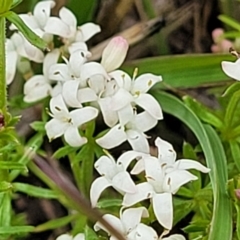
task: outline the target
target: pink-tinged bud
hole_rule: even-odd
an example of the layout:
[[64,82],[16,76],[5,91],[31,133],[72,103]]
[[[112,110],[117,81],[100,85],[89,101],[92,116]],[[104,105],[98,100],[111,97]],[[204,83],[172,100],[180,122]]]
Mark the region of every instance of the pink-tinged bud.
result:
[[123,37],[119,36],[118,37],[114,37],[108,44],[104,50],[102,56],[102,58],[101,63],[107,72],[111,72],[111,71],[115,70],[122,65],[123,61],[124,61],[127,54],[128,48],[129,46],[127,42]]

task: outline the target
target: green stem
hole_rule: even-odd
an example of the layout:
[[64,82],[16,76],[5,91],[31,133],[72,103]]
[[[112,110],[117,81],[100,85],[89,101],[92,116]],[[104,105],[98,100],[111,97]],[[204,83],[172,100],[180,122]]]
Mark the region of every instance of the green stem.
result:
[[6,69],[5,52],[5,30],[5,19],[4,17],[0,17],[0,109],[5,116],[6,111],[7,99],[7,95],[6,77],[6,72],[5,67]]
[[[0,115],[3,115],[3,120],[7,113],[6,110],[7,106],[6,93],[6,72],[5,67],[6,69],[5,52],[5,19],[4,17],[0,17]],[[8,181],[8,170],[0,170],[0,181]],[[2,147],[5,145],[5,141],[0,141],[0,147]],[[0,160],[5,160],[3,155],[1,155]]]

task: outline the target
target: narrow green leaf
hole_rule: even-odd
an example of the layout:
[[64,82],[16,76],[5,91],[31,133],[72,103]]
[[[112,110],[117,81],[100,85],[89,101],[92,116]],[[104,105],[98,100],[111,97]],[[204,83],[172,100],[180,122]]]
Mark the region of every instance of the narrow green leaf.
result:
[[240,239],[240,208],[239,204],[235,203],[235,205],[234,203],[235,207],[237,214],[236,231],[238,239]]
[[67,146],[63,146],[65,147],[60,148],[53,154],[53,158],[59,159],[66,156],[71,153],[77,150],[79,148],[74,148],[68,145]]
[[238,170],[240,173],[240,148],[238,142],[234,140],[230,140],[232,141],[229,141],[230,148],[233,159]]
[[0,169],[12,169],[19,170],[23,170],[27,171],[27,167],[21,163],[9,161],[10,162],[4,161],[0,161]]
[[232,96],[228,104],[226,109],[224,121],[227,127],[228,126],[230,129],[232,125],[234,120],[235,115],[235,111],[239,103],[240,94],[240,90],[238,91],[236,91]]
[[158,87],[163,88],[171,87],[178,88],[189,88],[212,84],[216,83],[220,83],[230,79],[230,78],[225,75],[221,68],[221,62],[225,60],[226,61],[233,61],[236,59],[229,54],[185,54],[183,55],[174,55],[148,58],[136,60],[129,62],[125,63],[122,68],[130,74],[132,74],[135,67],[139,68],[139,75],[143,73],[150,72],[157,75],[161,75],[163,78],[163,82],[157,85]]
[[191,108],[191,109],[202,121],[211,125],[219,129],[221,129],[223,125],[223,122],[208,108],[199,102],[195,99],[194,99],[189,96],[185,96],[184,95],[183,100],[187,105],[187,106]]
[[24,36],[31,44],[43,50],[47,50],[47,45],[44,41],[43,39],[42,39],[37,35],[28,27],[26,25],[20,17],[15,13],[11,11],[10,11],[3,15],[9,20],[9,21],[13,23]]
[[30,125],[35,131],[40,132],[45,132],[45,122],[40,121],[36,121],[30,124]]
[[36,197],[39,198],[53,199],[57,199],[58,198],[58,194],[52,190],[39,187],[34,186],[29,184],[21,183],[13,183],[12,185],[14,190],[20,192],[22,192],[30,196]]
[[68,224],[73,221],[80,216],[78,215],[80,214],[73,214],[68,216],[56,219],[51,220],[39,225],[36,228],[35,226],[34,232],[40,232],[54,229],[62,227]]
[[4,227],[0,227],[0,234],[13,234],[17,235],[21,233],[24,233],[33,232],[34,228],[34,226],[8,226]]
[[206,160],[208,166],[211,170],[209,174],[214,195],[214,205],[213,214],[209,230],[208,240],[214,240],[218,239],[225,240],[232,240],[232,214],[231,203],[227,193],[226,184],[227,186],[227,163],[225,153],[223,147],[219,138],[215,131],[211,127],[207,125],[204,126],[190,108],[185,105],[185,104],[175,97],[174,97],[169,94],[158,91],[153,92],[154,97],[158,100],[162,107],[164,111],[174,116],[179,119],[184,123],[190,128],[197,138],[203,150]]
[[11,200],[12,202],[11,196],[9,192],[3,192],[5,193],[0,193],[0,226],[2,227],[6,227],[10,226],[11,222],[11,210],[12,212],[11,204]]
[[240,31],[240,26],[239,22],[234,19],[229,17],[225,15],[221,15],[217,17],[220,19],[218,20],[220,20],[224,23],[233,28],[239,31]]

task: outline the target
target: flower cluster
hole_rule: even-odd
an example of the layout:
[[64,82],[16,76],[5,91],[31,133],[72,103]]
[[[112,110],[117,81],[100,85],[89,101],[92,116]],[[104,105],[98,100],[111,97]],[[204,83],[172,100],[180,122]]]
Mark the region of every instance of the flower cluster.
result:
[[[123,142],[128,141],[133,150],[125,152],[115,161],[111,155],[107,154],[99,158],[95,163],[95,167],[100,176],[93,181],[90,191],[90,195],[92,207],[96,207],[102,192],[110,186],[123,195],[122,206],[119,219],[111,214],[107,214],[103,217],[122,233],[127,240],[163,239],[168,240],[183,240],[184,236],[174,235],[166,238],[158,237],[154,229],[140,222],[142,217],[149,217],[146,207],[128,208],[144,200],[149,199],[158,222],[167,230],[171,230],[173,223],[173,209],[172,196],[185,184],[198,178],[187,170],[195,169],[207,174],[210,170],[196,161],[186,159],[176,160],[176,153],[171,144],[158,137],[154,142],[158,150],[158,158],[150,155],[150,147],[145,132],[153,128],[163,116],[161,107],[154,97],[148,93],[153,86],[162,81],[162,77],[147,73],[137,76],[137,69],[131,77],[128,73],[118,69],[125,59],[129,47],[127,41],[121,37],[114,37],[103,51],[101,62],[88,61],[91,54],[85,42],[94,35],[100,31],[100,27],[92,23],[86,23],[78,28],[75,16],[65,7],[60,8],[59,17],[50,17],[50,12],[55,4],[52,0],[39,2],[36,6],[32,14],[25,14],[19,15],[30,29],[45,40],[51,51],[45,55],[42,51],[33,46],[19,33],[14,33],[11,38],[7,40],[6,46],[7,74],[7,82],[11,83],[15,75],[16,67],[21,65],[23,57],[38,63],[43,63],[42,74],[32,76],[24,85],[24,102],[35,102],[51,96],[49,114],[51,118],[45,125],[46,132],[50,141],[56,138],[63,136],[67,144],[73,147],[80,147],[89,141],[85,124],[96,119],[100,113],[106,125],[109,129],[94,139],[97,144],[105,149],[111,149],[118,146]],[[56,238],[60,240],[81,239],[85,238],[83,234],[79,234],[74,237],[65,234]],[[145,181],[134,182],[130,175],[137,175],[143,172],[145,173]],[[53,35],[58,36],[62,42],[62,47],[54,48]],[[95,232],[102,229],[109,233],[98,221],[94,227]],[[113,236],[109,236],[112,240],[117,239]],[[131,173],[127,172],[131,165]],[[23,65],[29,69],[29,64]],[[132,169],[132,162],[136,163]],[[15,30],[15,25],[10,27]],[[24,71],[22,65],[20,71]]]

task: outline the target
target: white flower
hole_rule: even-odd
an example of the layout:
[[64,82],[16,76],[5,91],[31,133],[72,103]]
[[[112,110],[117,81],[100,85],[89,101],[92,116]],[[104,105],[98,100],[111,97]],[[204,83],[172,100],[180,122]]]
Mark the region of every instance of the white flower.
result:
[[[140,223],[142,217],[149,217],[148,212],[146,208],[144,207],[138,207],[140,208],[135,208],[127,209],[122,213],[121,211],[120,214],[120,219],[115,216],[108,214],[106,214],[102,217],[111,224],[114,228],[119,230],[120,234],[121,232],[126,239],[127,240],[157,240],[158,238],[157,234],[154,229],[144,224]],[[95,232],[101,229],[102,229],[108,233],[109,234],[110,234],[107,229],[98,222],[94,225]],[[114,236],[110,236],[110,240],[117,240]]]
[[240,79],[240,59],[237,59],[236,62],[223,61],[221,64],[222,66],[223,72],[224,70],[225,74],[234,79],[239,81]]
[[93,207],[95,207],[99,198],[101,194],[107,187],[111,186],[121,193],[129,192],[130,193],[134,193],[136,190],[135,185],[129,174],[126,170],[131,160],[139,156],[139,153],[133,152],[128,152],[121,155],[117,161],[117,162],[110,156],[103,156],[94,164],[95,168],[101,176],[94,181],[91,186],[90,192],[90,196],[91,202]]
[[[93,23],[87,23],[79,27],[77,27],[77,20],[73,13],[68,9],[64,7],[62,7],[59,12],[59,17],[61,18],[55,17],[50,17],[47,22],[45,27],[45,31],[59,36],[63,38],[64,43],[68,46],[76,42],[85,42],[98,32],[100,32],[100,27],[97,25]],[[74,50],[78,49],[77,45],[75,45]]]
[[[145,170],[147,182],[141,183],[137,185],[137,192],[132,194],[126,193],[123,200],[123,206],[130,206],[145,199],[150,198],[152,202],[155,215],[160,224],[167,229],[171,229],[173,221],[173,215],[172,194],[174,194],[178,191],[180,187],[190,181],[198,179],[197,177],[186,170],[191,169],[195,169],[205,173],[207,173],[211,170],[194,160],[182,159],[175,162],[176,158],[176,154],[172,147],[172,145],[165,141],[157,137],[155,144],[158,149],[158,158],[150,156],[144,156],[137,162],[138,168],[138,172],[144,169]],[[136,172],[133,168],[133,173]],[[138,166],[141,165],[142,169]]]
[[161,81],[162,81],[162,77],[151,74],[143,74],[135,79],[136,72],[132,80],[127,73],[119,70],[111,73],[110,76],[115,79],[119,87],[118,91],[116,93],[112,98],[112,102],[111,103],[112,109],[118,112],[120,123],[124,124],[130,120],[131,115],[130,113],[131,109],[137,105],[146,111],[154,118],[158,120],[163,119],[162,109],[160,105],[153,96],[147,93],[152,86]]
[[25,83],[24,88],[24,95],[25,93],[24,100],[26,102],[34,102],[44,98],[52,94],[52,88],[48,74],[48,71],[51,66],[51,65],[55,64],[58,60],[60,53],[59,49],[56,49],[46,55],[44,59],[43,66],[43,75],[35,75],[32,77]]
[[151,116],[148,112],[144,111],[143,113],[137,114],[132,115],[132,119],[124,125],[118,124],[111,128],[104,136],[97,139],[96,142],[102,147],[106,149],[110,149],[115,147],[119,145],[127,140],[130,144],[133,149],[140,152],[149,153],[149,146],[146,135],[144,133],[152,128],[157,124],[157,120]]
[[84,234],[80,233],[78,234],[74,237],[68,234],[63,234],[59,236],[58,236],[56,240],[85,240],[85,238]]
[[52,140],[63,135],[66,141],[70,146],[77,147],[83,145],[88,141],[85,137],[81,137],[79,133],[78,128],[83,124],[95,118],[98,114],[98,109],[91,107],[86,107],[69,112],[65,104],[61,95],[59,95],[51,99],[50,104],[50,111],[51,109],[53,119],[46,123],[45,127],[49,139]]

